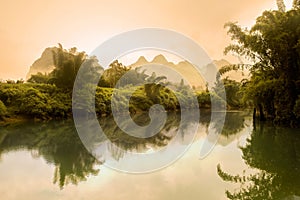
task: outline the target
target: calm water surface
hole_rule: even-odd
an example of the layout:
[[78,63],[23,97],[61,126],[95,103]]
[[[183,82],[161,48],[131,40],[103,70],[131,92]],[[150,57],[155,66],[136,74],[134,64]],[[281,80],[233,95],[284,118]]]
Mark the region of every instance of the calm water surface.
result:
[[[106,166],[104,161],[99,161],[90,154],[82,144],[71,121],[66,121],[42,123],[24,123],[0,128],[0,200],[19,199],[65,199],[79,199],[132,200],[138,199],[150,200],[171,199],[178,200],[187,199],[191,200],[206,199],[227,199],[226,194],[233,199],[300,199],[300,129],[277,128],[264,124],[257,124],[254,128],[250,114],[242,112],[228,112],[226,118],[224,128],[213,151],[204,159],[199,159],[201,145],[206,137],[210,116],[201,115],[201,122],[188,121],[184,122],[186,127],[182,137],[176,144],[185,144],[185,134],[189,134],[189,128],[196,123],[200,123],[196,138],[190,148],[178,161],[167,167],[152,173],[134,175],[116,171]],[[114,123],[112,118],[107,117],[100,120],[100,124],[110,140],[119,147],[129,152],[146,152],[150,150],[154,151],[165,147],[173,139],[174,133],[180,122],[180,116],[174,113],[170,113],[164,129],[157,135],[148,139],[135,139],[124,134]],[[110,147],[112,159],[117,162],[123,159],[131,159],[127,154]],[[137,124],[147,123],[147,115],[134,116]],[[219,124],[214,124],[217,131]],[[138,160],[132,163],[138,165]],[[233,176],[239,177],[234,180]]]

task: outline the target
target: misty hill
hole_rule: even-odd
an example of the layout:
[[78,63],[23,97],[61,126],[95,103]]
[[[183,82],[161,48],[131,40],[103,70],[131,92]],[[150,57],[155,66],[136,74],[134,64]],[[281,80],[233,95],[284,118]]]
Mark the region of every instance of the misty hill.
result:
[[142,70],[146,70],[146,74],[150,75],[154,72],[159,76],[166,76],[168,81],[172,82],[173,83],[180,83],[181,79],[183,78],[187,79],[185,81],[187,84],[187,80],[192,86],[204,88],[205,86],[205,82],[199,74],[192,64],[187,61],[182,61],[176,64],[172,62],[169,62],[163,55],[159,54],[160,55],[155,56],[152,61],[149,61],[144,58],[146,57],[141,56],[136,62],[128,66],[134,69],[135,68],[140,67],[142,72]]
[[[138,60],[134,63],[128,66],[134,69],[138,67],[142,70],[146,69],[146,74],[150,76],[154,72],[159,76],[166,76],[168,81],[175,83],[180,83],[181,79],[185,77],[185,83],[189,83],[190,85],[200,89],[205,89],[205,82],[197,70],[193,66],[192,64],[187,61],[182,61],[176,64],[167,60],[163,55],[159,54],[160,55],[155,56],[152,61],[148,61],[144,56],[140,56]],[[45,73],[50,73],[54,69],[53,56],[53,51],[57,51],[57,47],[49,47],[44,50],[40,58],[35,61],[30,67],[29,71],[26,76],[27,81],[33,74],[37,74],[38,72]],[[239,71],[231,71],[223,75],[223,78],[228,77],[233,80],[240,81],[245,77],[244,73]],[[208,67],[215,65],[219,69],[222,67],[230,64],[227,60],[221,59],[223,60],[217,60],[208,65]]]
[[45,73],[49,73],[54,69],[53,56],[53,51],[57,51],[57,47],[49,47],[44,50],[40,58],[35,61],[30,67],[29,71],[26,76],[26,80],[27,80],[32,76],[30,75],[37,74],[38,72]]
[[[241,70],[237,71],[230,71],[224,74],[223,74],[222,78],[224,78],[228,77],[228,78],[239,82],[243,79],[247,78],[249,74],[249,72],[245,70],[244,71],[240,71]],[[225,66],[231,65],[231,63],[224,59],[220,59],[222,60],[215,60],[210,64],[207,66],[209,67],[213,65],[217,67],[219,69]]]
[[[167,77],[168,81],[175,83],[179,83],[181,80],[181,78],[185,78],[191,85],[197,88],[205,89],[205,82],[199,73],[190,62],[186,61],[182,61],[176,64],[167,60],[163,55],[159,54],[159,55],[155,56],[152,61],[148,61],[144,56],[139,57],[138,61],[128,66],[134,69],[134,68],[140,67],[142,72],[142,70],[148,70],[144,73],[151,75],[153,71],[159,76],[163,75]],[[244,73],[239,71],[232,71],[223,75],[223,78],[228,77],[233,80],[240,81],[245,78]],[[222,59],[223,60],[216,60],[209,64],[208,67],[212,67],[215,65],[219,69],[224,66],[232,64],[226,60]],[[177,71],[177,73],[173,71]]]

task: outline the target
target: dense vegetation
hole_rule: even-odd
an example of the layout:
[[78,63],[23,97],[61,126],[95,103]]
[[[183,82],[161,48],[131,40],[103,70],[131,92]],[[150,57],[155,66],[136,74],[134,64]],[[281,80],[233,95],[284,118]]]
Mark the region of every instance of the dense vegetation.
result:
[[[236,43],[228,47],[224,52],[234,52],[252,59],[254,65],[250,65],[251,79],[245,82],[241,91],[245,99],[259,110],[260,118],[262,121],[269,120],[278,124],[282,124],[292,126],[299,126],[300,120],[299,106],[300,102],[300,1],[294,0],[294,5],[292,10],[286,12],[283,0],[277,0],[279,11],[265,11],[262,16],[258,17],[255,25],[249,30],[243,30],[237,25],[232,23],[226,24],[229,28],[229,32]],[[225,181],[234,183],[240,186],[233,191],[226,190],[226,196],[230,199],[234,200],[245,199],[293,199],[300,195],[299,191],[300,183],[299,171],[300,161],[300,140],[299,129],[291,128],[275,127],[268,122],[254,123],[253,130],[244,147],[240,147],[243,155],[242,157],[247,165],[256,171],[247,172],[245,169],[242,174],[233,175],[226,172],[222,169],[221,164],[217,166],[218,175]],[[234,65],[223,70],[225,71],[245,67],[245,65]]]
[[[37,119],[46,120],[50,119],[69,118],[72,114],[72,91],[65,90],[54,85],[48,84],[38,84],[34,83],[14,84],[0,83],[0,118],[5,118],[20,116]],[[130,113],[136,113],[146,111],[154,104],[159,103],[164,106],[167,111],[176,110],[180,109],[179,102],[174,92],[165,87],[161,87],[159,91],[151,90],[146,92],[144,86],[139,87],[131,87],[124,89],[115,89],[111,88],[97,87],[95,98],[95,111],[99,116],[111,114],[111,97],[114,90],[118,90],[118,101],[114,102],[116,107],[126,103],[126,96],[131,93],[133,93],[130,99]],[[202,108],[210,108],[210,94],[207,92],[196,93],[199,103]],[[191,102],[191,94],[187,93],[183,94],[179,91],[177,95],[186,105],[195,106],[188,103]],[[158,87],[157,85],[153,85],[153,87]],[[190,107],[186,107],[187,110]],[[122,109],[120,112],[124,112]]]
[[[102,75],[95,92],[95,111],[99,116],[112,114],[111,106],[113,103],[119,112],[129,112],[121,109],[121,105],[127,104],[126,98],[132,94],[129,103],[129,111],[133,113],[148,111],[151,106],[155,104],[159,104],[163,105],[165,109],[170,111],[179,110],[183,105],[178,104],[183,101],[185,105],[184,109],[192,108],[196,106],[191,97],[196,95],[200,108],[211,108],[211,98],[219,102],[225,102],[224,95],[220,93],[220,89],[216,85],[214,94],[207,91],[194,91],[185,85],[183,81],[179,84],[175,85],[171,83],[163,76],[158,76],[154,73],[150,75],[145,74],[145,70],[141,72],[140,68],[131,69],[114,60],[106,71],[99,65],[96,57],[89,57],[83,52],[77,52],[77,48],[65,49],[59,44],[59,47],[52,51],[55,66],[54,70],[48,74],[38,73],[34,75],[25,83],[21,81],[16,82],[12,81],[7,81],[7,83],[0,83],[0,119],[18,116],[22,116],[30,118],[46,120],[50,119],[67,118],[72,115],[72,93],[74,83],[78,72],[81,66],[83,74],[82,79],[87,80],[81,86],[77,93],[82,96],[85,102],[91,101],[90,94],[91,96],[89,81],[97,80],[98,75],[102,73]],[[230,92],[228,105],[234,108],[239,107],[240,103],[234,92],[238,89],[239,85],[237,82],[226,80],[226,86]],[[93,106],[86,103],[75,101],[76,109],[83,109],[90,112]],[[118,99],[114,102],[111,101],[114,92],[118,94]]]
[[31,118],[45,119],[52,118],[62,118],[70,116],[71,106],[71,97],[69,93],[65,93],[59,88],[53,85],[47,84],[5,84],[1,83],[0,86],[0,98],[7,108],[6,115],[14,116],[15,115],[20,115],[27,116]]
[[256,23],[250,30],[242,28],[235,23],[231,23],[225,24],[234,43],[230,45],[225,49],[225,53],[231,52],[248,59],[255,64],[249,65],[236,65],[231,67],[234,69],[248,67],[251,74],[250,80],[244,83],[243,95],[246,100],[259,110],[261,120],[270,120],[277,124],[289,125],[294,126],[299,125],[300,117],[299,109],[300,93],[300,16],[299,1],[294,1],[294,8],[286,13],[283,1],[278,1],[280,11],[265,11],[261,16],[257,18]]
[[[89,66],[84,73],[83,80],[96,80],[102,74],[96,89],[95,102],[95,108],[98,115],[106,115],[111,113],[111,97],[114,91],[120,95],[116,106],[125,104],[126,96],[132,93],[129,109],[131,113],[146,111],[154,104],[162,104],[166,110],[180,110],[179,99],[190,104],[192,95],[196,95],[200,108],[211,108],[211,99],[220,102],[227,102],[227,109],[236,109],[250,107],[254,107],[254,116],[258,113],[261,120],[270,120],[277,124],[300,126],[300,18],[299,1],[295,1],[293,9],[285,12],[285,7],[282,1],[278,1],[279,11],[266,11],[257,19],[256,23],[250,30],[242,28],[234,22],[226,24],[229,34],[234,42],[225,49],[225,53],[231,52],[250,60],[252,64],[241,64],[222,67],[213,91],[194,91],[186,87],[183,83],[175,85],[171,83],[163,76],[158,76],[154,73],[150,76],[139,68],[131,69],[115,60],[105,71],[99,64],[96,57],[90,57],[84,52],[78,52],[76,48],[64,49],[61,44],[53,51],[54,70],[48,74],[39,73],[31,76],[27,83],[8,81],[0,84],[0,119],[2,120],[9,116],[20,115],[41,119],[64,118],[71,116],[71,103],[72,91],[77,74],[81,66]],[[245,80],[240,83],[226,78],[221,79],[225,73],[231,70],[238,70],[248,68],[250,72],[250,79]],[[91,88],[87,82],[78,92],[88,96],[85,99],[90,101],[88,92]],[[80,102],[75,102],[79,109],[91,110],[92,105],[84,105]],[[222,89],[221,84],[224,84],[226,95]],[[170,90],[168,86],[172,86],[176,90]],[[123,86],[118,89],[113,89],[119,85]]]

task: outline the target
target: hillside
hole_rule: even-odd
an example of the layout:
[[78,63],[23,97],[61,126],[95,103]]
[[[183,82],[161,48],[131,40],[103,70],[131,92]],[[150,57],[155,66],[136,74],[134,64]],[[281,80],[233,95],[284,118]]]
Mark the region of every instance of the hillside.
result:
[[44,73],[48,73],[52,71],[54,67],[53,58],[53,51],[57,51],[57,47],[49,47],[44,50],[40,58],[35,61],[30,67],[29,71],[26,76],[26,80],[27,80],[32,76],[30,75],[36,74],[39,72]]
[[[199,89],[205,89],[205,82],[197,70],[193,66],[191,63],[185,60],[181,61],[176,64],[167,60],[163,55],[159,54],[152,59],[154,60],[148,61],[144,56],[140,56],[138,60],[127,67],[134,69],[139,67],[141,71],[146,70],[145,73],[150,76],[154,71],[157,76],[166,76],[168,81],[177,84],[179,84],[184,77],[184,83],[188,83],[192,86]],[[40,58],[35,61],[30,67],[28,74],[27,72],[26,80],[30,79],[30,76],[39,72],[44,73],[48,73],[52,71],[54,67],[53,58],[53,51],[57,51],[57,47],[49,47],[44,50]],[[223,78],[228,77],[233,80],[240,81],[244,78],[246,78],[247,73],[238,71],[232,71],[223,75]],[[224,66],[232,64],[226,60],[222,59],[223,60],[216,60],[209,64],[208,67],[212,67],[215,66],[219,69]]]
[[[159,55],[155,56],[152,61],[148,61],[144,56],[139,57],[138,61],[128,66],[134,69],[135,68],[140,67],[141,71],[146,69],[146,74],[151,75],[153,71],[158,75],[163,75],[167,77],[168,81],[178,83],[181,81],[182,77],[186,79],[191,85],[197,88],[205,89],[205,82],[201,76],[191,63],[187,61],[182,61],[176,64],[167,60],[163,55],[159,54]],[[240,81],[246,77],[246,72],[235,71],[231,71],[223,75],[223,78],[228,77],[233,80]],[[209,64],[208,67],[213,67],[213,65],[219,69],[224,66],[232,64],[226,60],[222,59],[223,60],[216,60]]]

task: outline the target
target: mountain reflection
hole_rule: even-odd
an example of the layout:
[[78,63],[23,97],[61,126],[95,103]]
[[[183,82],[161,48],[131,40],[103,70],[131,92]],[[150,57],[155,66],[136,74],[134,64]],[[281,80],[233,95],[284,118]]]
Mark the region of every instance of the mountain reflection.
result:
[[223,180],[240,184],[240,188],[232,193],[226,190],[226,194],[229,199],[293,199],[297,196],[300,196],[300,135],[300,131],[296,129],[282,128],[269,126],[262,123],[257,126],[253,131],[245,147],[241,147],[245,163],[252,168],[260,170],[259,172],[248,175],[231,175],[223,171],[219,164],[218,169],[218,174]]

